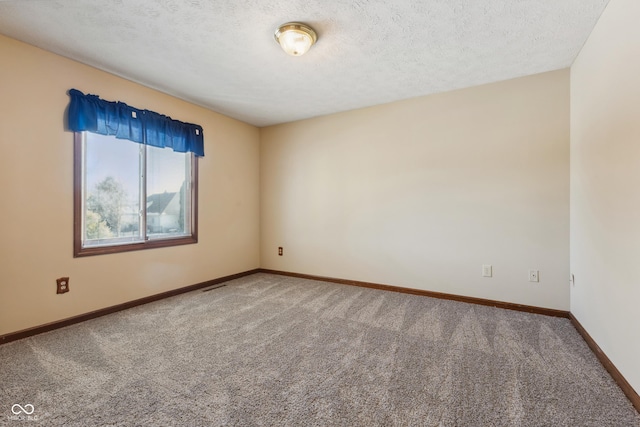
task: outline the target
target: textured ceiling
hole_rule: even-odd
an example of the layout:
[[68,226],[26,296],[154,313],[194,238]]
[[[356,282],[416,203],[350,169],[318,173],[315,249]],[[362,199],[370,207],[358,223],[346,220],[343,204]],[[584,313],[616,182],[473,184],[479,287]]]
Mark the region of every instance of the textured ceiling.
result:
[[[295,0],[10,0],[0,2],[0,33],[93,66],[258,126],[281,123],[564,68],[570,66],[608,2],[603,0],[331,0],[302,2]],[[318,43],[303,57],[291,57],[285,54],[273,40],[274,28],[287,21],[302,21],[315,28],[319,37]]]

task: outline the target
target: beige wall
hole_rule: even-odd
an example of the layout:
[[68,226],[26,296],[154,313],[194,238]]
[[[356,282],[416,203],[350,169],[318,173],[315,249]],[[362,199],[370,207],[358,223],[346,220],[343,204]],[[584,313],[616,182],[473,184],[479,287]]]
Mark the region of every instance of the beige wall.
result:
[[[559,71],[261,129],[261,265],[265,268],[373,282],[559,309],[569,309],[569,71]],[[493,264],[494,278],[481,278],[481,264]],[[528,269],[540,269],[540,283],[528,283]],[[284,257],[277,256],[277,246],[284,246]]]
[[[142,297],[259,267],[259,133],[258,129],[141,86],[5,37],[0,36],[0,179],[2,186],[2,200],[0,213],[0,335]],[[65,130],[65,110],[69,102],[67,90],[73,87],[112,100],[120,100],[136,107],[154,110],[181,120],[200,124],[204,127],[206,157],[200,160],[199,223],[199,243],[194,245],[73,259],[72,207],[73,134]],[[70,292],[62,295],[55,294],[55,278],[70,275]]]
[[571,287],[571,311],[635,389],[640,393],[640,126],[640,27],[637,22],[640,15],[640,3],[636,0],[611,0],[601,18],[571,69],[571,270],[575,277],[575,285]]

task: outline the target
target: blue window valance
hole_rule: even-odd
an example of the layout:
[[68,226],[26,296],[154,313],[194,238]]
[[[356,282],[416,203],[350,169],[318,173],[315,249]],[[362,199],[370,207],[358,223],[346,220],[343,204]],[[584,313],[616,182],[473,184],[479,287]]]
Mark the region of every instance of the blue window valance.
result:
[[69,128],[73,131],[87,131],[104,135],[113,135],[117,138],[124,139],[157,147],[168,147],[177,152],[192,152],[197,156],[204,156],[204,147],[203,130],[201,126],[182,122],[152,111],[133,108],[122,102],[105,101],[94,95],[86,95],[75,89],[70,89],[69,94],[71,98],[68,115]]

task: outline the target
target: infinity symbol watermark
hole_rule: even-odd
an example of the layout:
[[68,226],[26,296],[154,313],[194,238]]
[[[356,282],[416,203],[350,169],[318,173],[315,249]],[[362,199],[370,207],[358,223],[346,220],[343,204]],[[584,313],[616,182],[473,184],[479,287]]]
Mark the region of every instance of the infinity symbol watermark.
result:
[[32,404],[28,404],[24,405],[24,407],[19,404],[16,404],[12,405],[11,410],[13,414],[18,415],[22,413],[29,415],[34,414],[32,413],[36,410]]

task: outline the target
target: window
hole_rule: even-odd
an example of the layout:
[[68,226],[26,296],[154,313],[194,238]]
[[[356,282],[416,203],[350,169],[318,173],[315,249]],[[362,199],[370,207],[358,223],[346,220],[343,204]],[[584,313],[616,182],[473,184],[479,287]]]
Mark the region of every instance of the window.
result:
[[105,135],[83,131],[75,133],[74,256],[84,256],[187,244],[197,242],[197,159],[193,152],[177,152],[169,148],[162,148]]
[[197,243],[197,157],[204,156],[203,128],[199,125],[182,122],[152,111],[138,109],[118,101],[106,101],[93,94],[86,95],[75,88],[68,91],[71,99],[68,110],[68,128],[75,133],[74,152],[74,257]]

